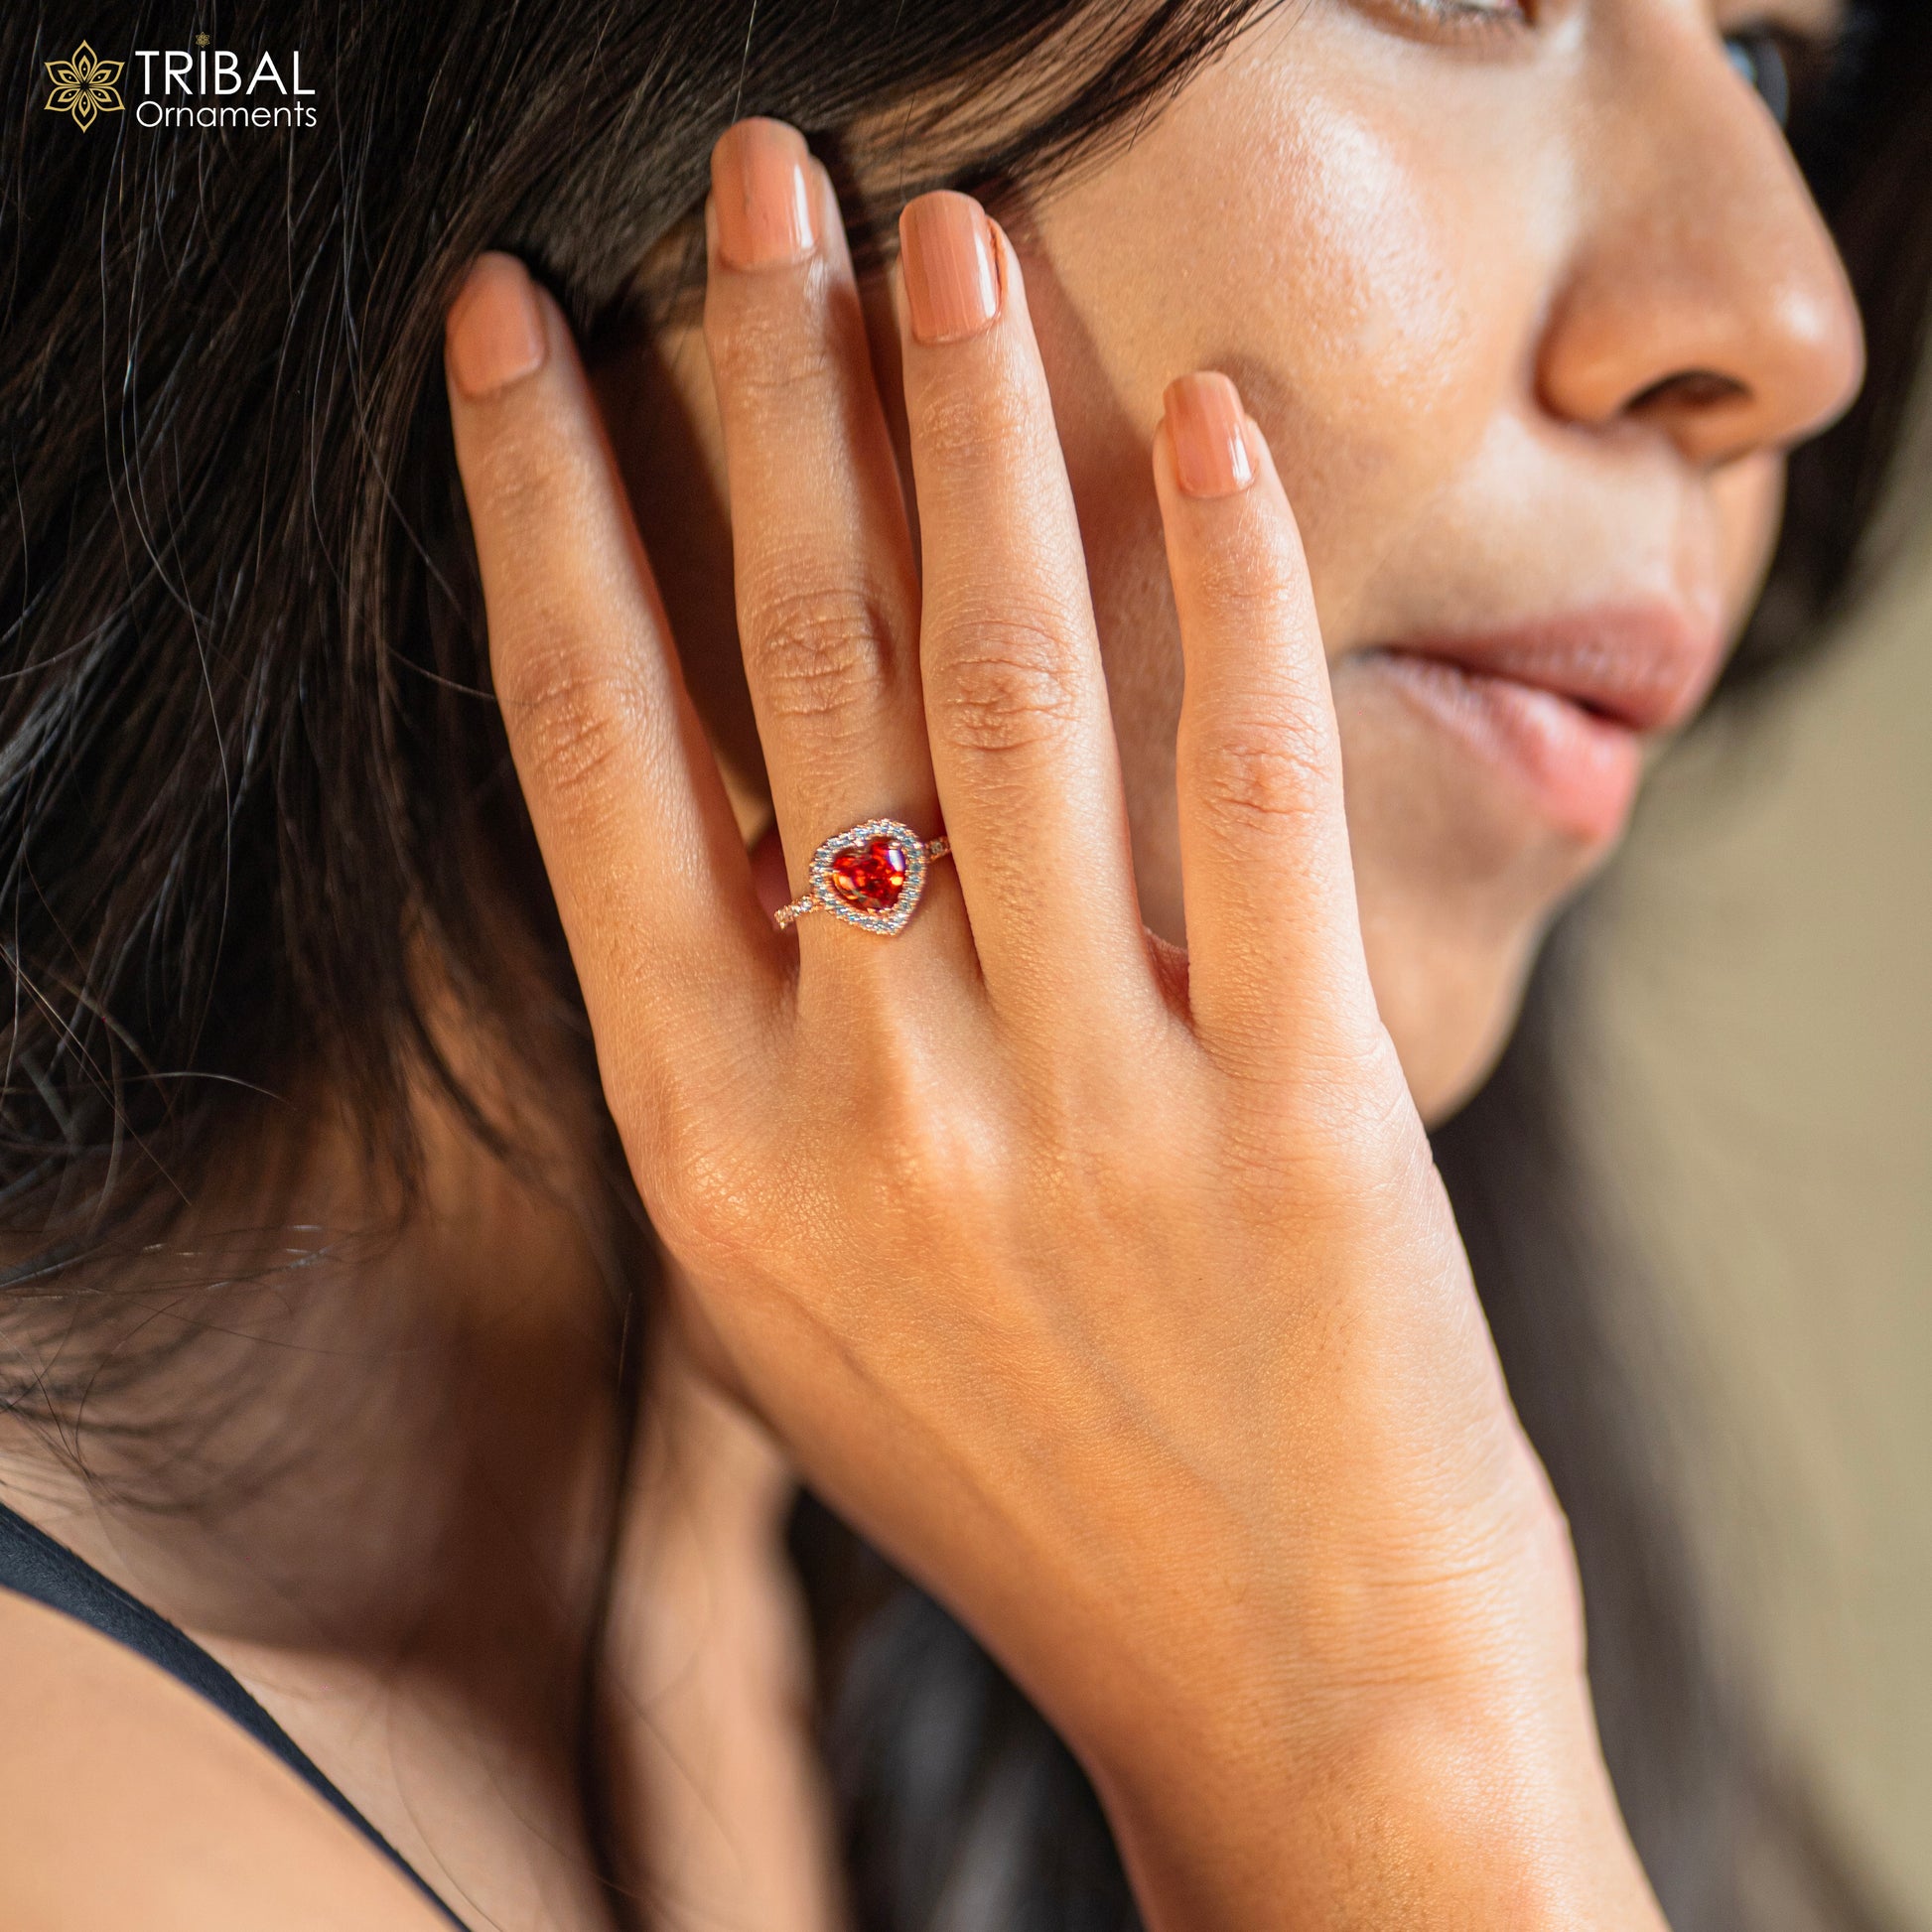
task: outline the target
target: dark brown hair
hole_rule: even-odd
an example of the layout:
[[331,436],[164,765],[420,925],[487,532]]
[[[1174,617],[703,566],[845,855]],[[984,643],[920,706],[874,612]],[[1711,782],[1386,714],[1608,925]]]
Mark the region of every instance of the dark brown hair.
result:
[[[70,17],[15,5],[0,26],[8,143],[0,230],[5,317],[0,385],[11,488],[0,530],[0,853],[7,861],[0,932],[14,980],[0,1098],[0,1403],[69,1434],[83,1402],[111,1429],[115,1400],[153,1361],[109,1345],[121,1263],[156,1242],[306,1072],[330,1067],[377,1160],[409,1173],[407,1086],[426,1069],[495,1133],[440,1056],[418,969],[426,950],[535,1057],[584,1053],[584,1034],[494,716],[438,368],[443,308],[467,263],[486,244],[522,252],[593,341],[636,319],[637,271],[700,202],[710,142],[740,112],[781,114],[837,161],[889,107],[917,181],[980,188],[1074,167],[1123,134],[1256,12],[1261,0],[413,0],[410,6],[287,0],[222,9],[224,46],[301,49],[322,104],[313,130],[144,131],[123,113],[85,133],[45,109],[44,62],[70,54]],[[1589,1596],[1592,1670],[1620,1794],[1677,1925],[1733,1924],[1737,1847],[1767,1830],[1829,1888],[1828,1863],[1768,1791],[1748,1723],[1717,1684],[1669,1516],[1601,1329],[1603,1253],[1574,1195],[1560,1103],[1537,1054],[1559,1007],[1543,996],[1497,1078],[1441,1143],[1514,1393],[1570,1512]],[[861,1921],[897,1932],[1124,1926],[1133,1910],[1097,1805],[1070,1759],[970,1638],[808,1504],[794,1538],[828,1656],[827,1739],[843,1796]],[[1854,585],[1920,348],[1932,270],[1932,18],[1913,0],[1861,8],[1838,58],[1801,98],[1792,138],[1851,266],[1871,334],[1872,379],[1853,416],[1794,462],[1789,519],[1764,609],[1730,675],[1757,680],[1807,650]],[[183,45],[197,20],[120,0],[87,23],[100,55]],[[551,960],[557,998],[539,1014],[495,963],[506,918]],[[1000,81],[997,127],[976,105]]]

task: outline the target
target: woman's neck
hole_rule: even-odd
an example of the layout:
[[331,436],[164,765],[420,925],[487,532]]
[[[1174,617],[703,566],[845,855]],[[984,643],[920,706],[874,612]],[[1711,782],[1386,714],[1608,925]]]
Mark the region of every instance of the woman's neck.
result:
[[[211,1203],[109,1283],[112,1333],[95,1343],[117,1361],[151,1360],[106,1403],[51,1431],[10,1418],[0,1439],[0,1496],[202,1642],[228,1666],[406,1857],[508,1924],[597,1923],[602,1910],[580,1788],[589,1692],[629,1428],[621,1362],[629,1281],[610,1230],[620,1219],[585,1180],[596,1165],[551,1159],[515,1173],[444,1113],[427,1112],[420,1183],[405,1206],[394,1189],[368,1185],[347,1137],[322,1136],[273,1206]],[[528,1899],[561,1901],[532,1918]]]

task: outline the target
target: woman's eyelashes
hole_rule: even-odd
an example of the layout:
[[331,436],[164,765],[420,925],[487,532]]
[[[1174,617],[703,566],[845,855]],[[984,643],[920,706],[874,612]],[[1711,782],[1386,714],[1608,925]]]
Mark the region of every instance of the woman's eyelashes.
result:
[[1535,10],[1532,0],[1392,0],[1394,10],[1428,26],[1461,32],[1516,28],[1532,24]]
[[[1728,29],[1724,34],[1725,49],[1735,70],[1761,97],[1781,128],[1789,126],[1833,69],[1849,36],[1846,21],[1822,32],[1813,19],[1801,24],[1766,16]],[[1524,29],[1538,24],[1546,10],[1546,0],[1378,0],[1382,11],[1423,30],[1455,36]],[[1848,11],[1853,25],[1861,9],[1856,5]]]

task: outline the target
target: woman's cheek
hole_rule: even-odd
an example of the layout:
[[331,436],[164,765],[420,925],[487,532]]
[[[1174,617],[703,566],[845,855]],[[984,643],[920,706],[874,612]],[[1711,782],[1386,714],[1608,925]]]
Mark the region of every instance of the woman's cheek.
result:
[[[1144,914],[1167,937],[1181,937],[1172,759],[1182,684],[1147,451],[1166,382],[1184,369],[1213,366],[1231,374],[1269,437],[1302,527],[1331,658],[1384,638],[1391,613],[1428,602],[1428,587],[1410,582],[1498,424],[1520,416],[1546,266],[1548,216],[1519,176],[1448,165],[1449,148],[1500,134],[1414,124],[1413,105],[1323,73],[1312,60],[1228,62],[1101,173],[1026,212],[1025,264],[1087,548],[1129,794]],[[1356,688],[1345,660],[1335,664],[1352,827],[1374,973],[1405,1061],[1425,1093],[1455,1092],[1491,1049],[1538,920],[1574,879],[1574,855],[1525,846],[1521,824],[1467,795],[1466,777],[1386,694]]]
[[1048,282],[1048,361],[1077,487],[1152,494],[1141,474],[1166,382],[1190,368],[1217,367],[1232,376],[1268,436],[1303,528],[1331,651],[1359,642],[1365,591],[1502,407],[1523,365],[1524,318],[1536,309],[1531,269],[1508,184],[1476,197],[1464,168],[1444,165],[1444,130],[1419,130],[1393,99],[1322,73],[1318,57],[1296,66],[1257,57],[1212,72],[1108,169],[1035,210],[1030,282]]

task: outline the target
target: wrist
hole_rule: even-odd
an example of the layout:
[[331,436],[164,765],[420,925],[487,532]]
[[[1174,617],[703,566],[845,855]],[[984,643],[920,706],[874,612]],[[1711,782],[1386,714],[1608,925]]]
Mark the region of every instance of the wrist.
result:
[[1153,1932],[1212,1932],[1311,1926],[1484,1927],[1486,1932],[1664,1931],[1663,1921],[1624,1828],[1597,1745],[1586,1685],[1578,1677],[1567,1685],[1496,1683],[1382,1695],[1373,1705],[1298,1730],[1292,1745],[1272,1745],[1251,1713],[1236,1717],[1218,1741],[1174,1735],[1119,1765],[1097,1760],[1092,1769]]

